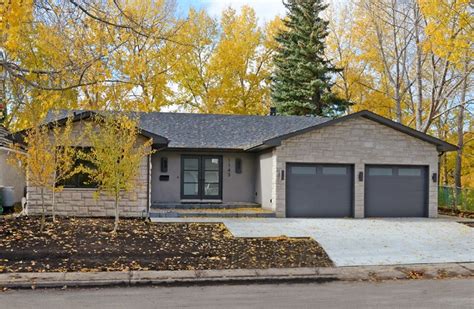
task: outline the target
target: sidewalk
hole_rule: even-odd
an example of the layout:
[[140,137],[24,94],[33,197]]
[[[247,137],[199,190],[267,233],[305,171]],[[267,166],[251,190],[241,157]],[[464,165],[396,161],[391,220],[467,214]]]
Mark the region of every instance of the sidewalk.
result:
[[145,285],[214,284],[237,283],[283,282],[300,281],[313,281],[317,282],[338,281],[370,281],[416,279],[472,278],[474,279],[474,263],[451,263],[447,264],[423,264],[388,266],[368,266],[346,267],[311,268],[259,269],[213,270],[159,271],[92,272],[48,273],[0,273],[0,287],[7,288],[48,288],[83,287]]

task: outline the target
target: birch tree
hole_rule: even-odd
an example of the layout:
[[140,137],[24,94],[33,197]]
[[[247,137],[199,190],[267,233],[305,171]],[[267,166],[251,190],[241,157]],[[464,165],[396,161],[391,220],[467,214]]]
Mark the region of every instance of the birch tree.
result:
[[52,218],[53,222],[56,222],[56,197],[56,193],[63,190],[61,183],[70,177],[74,174],[74,167],[76,156],[76,151],[74,147],[80,143],[80,137],[76,136],[73,141],[72,133],[73,127],[72,117],[68,117],[64,124],[54,123],[51,130],[52,140],[52,147],[51,151],[53,152],[52,161],[54,168],[51,185],[52,197]]
[[43,232],[45,224],[46,209],[45,198],[45,193],[52,187],[52,176],[54,173],[56,167],[54,163],[54,151],[52,151],[54,145],[51,140],[48,126],[35,126],[27,131],[24,141],[26,148],[26,155],[19,151],[10,152],[9,162],[15,166],[22,168],[25,172],[29,186],[40,190],[41,207],[40,232]]
[[138,186],[137,179],[140,169],[140,165],[143,158],[149,155],[153,152],[151,148],[152,140],[150,139],[140,144],[138,139],[139,133],[138,124],[138,120],[127,117],[126,115],[114,113],[96,115],[86,128],[86,138],[90,141],[91,151],[79,153],[81,158],[90,162],[92,166],[81,166],[80,170],[90,175],[90,180],[98,185],[98,195],[101,191],[114,198],[115,219],[112,233],[116,234],[119,224],[119,204],[122,193],[130,193]]

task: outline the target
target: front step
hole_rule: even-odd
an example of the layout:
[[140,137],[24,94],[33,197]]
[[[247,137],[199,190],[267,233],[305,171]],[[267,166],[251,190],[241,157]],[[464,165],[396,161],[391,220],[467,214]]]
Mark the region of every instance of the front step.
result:
[[156,203],[151,206],[152,210],[178,209],[179,210],[195,209],[199,210],[208,209],[256,209],[261,207],[261,205],[256,203],[243,202],[219,203],[190,203],[185,202],[181,203]]
[[193,217],[204,218],[202,217],[211,218],[230,218],[235,217],[258,218],[272,218],[277,217],[275,213],[271,211],[265,210],[261,208],[244,208],[222,209],[211,208],[193,209],[169,209],[163,208],[159,209],[155,208],[150,211],[150,218],[186,218]]

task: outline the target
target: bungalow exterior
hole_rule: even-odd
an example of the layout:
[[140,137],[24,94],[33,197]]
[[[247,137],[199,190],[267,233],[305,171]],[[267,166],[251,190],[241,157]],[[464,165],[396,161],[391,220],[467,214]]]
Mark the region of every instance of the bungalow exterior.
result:
[[[120,207],[122,216],[136,217],[155,216],[185,216],[199,211],[207,215],[206,209],[260,208],[266,216],[287,217],[437,217],[438,162],[440,154],[458,149],[454,145],[367,111],[362,111],[335,119],[316,117],[267,115],[259,116],[171,113],[138,113],[142,140],[152,138],[156,152],[142,161],[135,193],[123,195]],[[95,188],[88,187],[76,176],[57,196],[56,212],[68,216],[113,216],[113,198],[104,195],[94,199]],[[41,208],[38,188],[27,186],[27,197],[30,213],[38,213]],[[80,133],[84,124],[94,112],[88,111],[74,111],[74,131]],[[50,205],[51,194],[45,199]],[[79,146],[87,147],[87,142]]]

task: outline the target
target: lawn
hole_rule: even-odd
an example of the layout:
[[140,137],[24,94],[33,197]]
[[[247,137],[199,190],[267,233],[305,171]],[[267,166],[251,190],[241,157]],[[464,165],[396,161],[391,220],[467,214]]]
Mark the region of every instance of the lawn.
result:
[[222,223],[175,223],[163,224],[149,223],[137,219],[121,220],[117,236],[109,234],[113,227],[113,221],[109,219],[77,218],[60,218],[56,224],[48,223],[44,232],[39,233],[39,220],[35,218],[18,218],[0,220],[0,272],[96,271],[139,270],[174,270],[207,269],[268,268],[295,267],[322,267],[334,265],[318,243],[310,239],[293,239],[284,237],[251,239],[233,237]]

